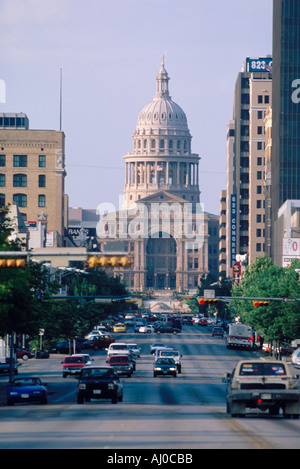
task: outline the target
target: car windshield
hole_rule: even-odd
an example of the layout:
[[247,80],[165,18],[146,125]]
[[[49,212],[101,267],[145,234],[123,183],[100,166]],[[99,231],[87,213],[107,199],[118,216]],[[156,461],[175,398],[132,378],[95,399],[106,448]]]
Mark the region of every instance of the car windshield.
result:
[[65,363],[83,363],[84,361],[83,357],[66,357],[65,359]]
[[122,350],[127,349],[127,346],[125,345],[113,345],[111,348],[111,349],[116,350]]
[[180,354],[177,352],[168,351],[164,352],[166,351],[161,351],[160,354],[161,356],[166,357],[178,356]]
[[82,371],[81,377],[84,378],[108,378],[106,379],[112,378],[116,378],[116,376],[114,372],[108,368],[84,368]]
[[13,380],[12,385],[15,386],[19,387],[24,386],[29,386],[40,385],[41,383],[40,379],[38,378],[18,378]]
[[284,365],[280,364],[266,363],[244,363],[241,367],[240,372],[240,376],[269,376],[286,375],[286,373]]
[[173,359],[171,358],[161,358],[156,361],[157,366],[158,365],[171,365],[175,363]]
[[110,358],[110,363],[128,363],[129,360],[127,356],[114,356]]

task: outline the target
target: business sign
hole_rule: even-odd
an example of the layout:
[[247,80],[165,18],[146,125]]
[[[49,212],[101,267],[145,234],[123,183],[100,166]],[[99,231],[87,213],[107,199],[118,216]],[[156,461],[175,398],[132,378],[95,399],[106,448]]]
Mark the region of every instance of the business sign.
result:
[[265,58],[247,58],[246,61],[247,72],[258,72],[256,71],[262,72],[260,71],[272,72],[272,57],[269,57]]
[[236,219],[237,209],[237,197],[236,193],[231,195],[230,206],[230,211],[231,215],[230,224],[230,252],[231,250],[230,259],[230,267],[232,267],[236,260],[237,248],[237,243],[236,245],[237,237],[236,225],[237,221]]
[[96,228],[70,227],[66,229],[65,230],[65,237],[66,237],[71,241],[73,245],[78,247],[80,246],[84,246],[92,237],[96,238]]
[[293,259],[300,259],[300,238],[283,238],[282,243],[282,267],[289,267]]

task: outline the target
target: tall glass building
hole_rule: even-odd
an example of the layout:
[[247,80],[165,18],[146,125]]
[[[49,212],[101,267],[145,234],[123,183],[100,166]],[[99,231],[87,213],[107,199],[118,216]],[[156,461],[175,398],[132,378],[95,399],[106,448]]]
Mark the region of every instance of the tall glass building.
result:
[[285,201],[290,200],[300,199],[300,0],[273,0],[273,99],[272,112],[273,116],[272,129],[272,191],[271,195],[272,205],[272,256],[275,260],[278,251],[280,251],[282,241],[276,233],[277,218],[279,209]]

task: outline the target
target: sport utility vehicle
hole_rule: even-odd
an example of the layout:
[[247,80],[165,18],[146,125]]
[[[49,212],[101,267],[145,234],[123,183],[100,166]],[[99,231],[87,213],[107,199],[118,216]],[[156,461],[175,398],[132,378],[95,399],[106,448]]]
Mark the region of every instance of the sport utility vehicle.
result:
[[118,376],[111,367],[103,366],[90,366],[82,369],[79,378],[77,394],[77,404],[83,404],[85,399],[86,403],[93,399],[111,399],[112,403],[116,403],[123,400],[123,387]]

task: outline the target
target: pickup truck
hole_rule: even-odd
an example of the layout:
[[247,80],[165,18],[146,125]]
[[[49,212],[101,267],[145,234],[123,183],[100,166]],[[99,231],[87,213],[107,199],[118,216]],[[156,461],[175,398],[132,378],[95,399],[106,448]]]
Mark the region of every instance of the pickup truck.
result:
[[233,417],[244,417],[246,414],[246,409],[258,409],[262,411],[268,411],[271,416],[278,415],[282,408],[284,418],[291,418],[298,419],[300,412],[300,393],[298,389],[294,387],[293,379],[298,379],[299,375],[291,376],[287,362],[271,360],[266,361],[257,359],[259,360],[243,360],[238,362],[232,373],[226,373],[222,381],[227,384],[226,408],[227,412]]

